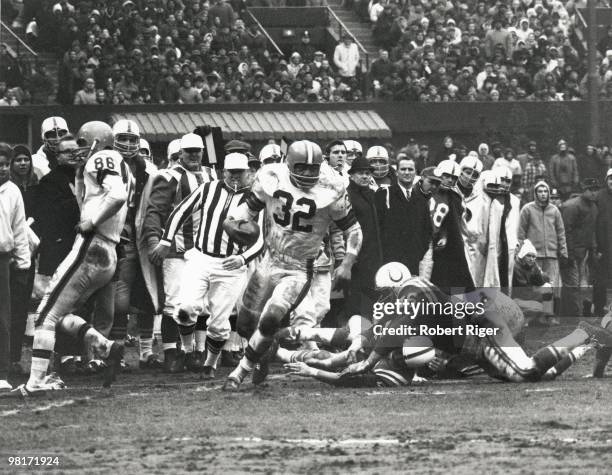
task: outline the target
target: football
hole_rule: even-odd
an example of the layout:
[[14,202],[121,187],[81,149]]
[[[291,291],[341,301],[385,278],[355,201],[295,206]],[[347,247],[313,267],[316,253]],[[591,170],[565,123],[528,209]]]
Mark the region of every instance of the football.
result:
[[256,242],[260,232],[260,228],[256,222],[249,220],[236,220],[229,216],[223,223],[223,228],[231,238],[233,240],[240,245],[247,246],[251,246]]
[[431,362],[435,356],[435,351],[432,340],[425,336],[415,336],[404,340],[402,352],[407,367],[412,368],[419,368]]

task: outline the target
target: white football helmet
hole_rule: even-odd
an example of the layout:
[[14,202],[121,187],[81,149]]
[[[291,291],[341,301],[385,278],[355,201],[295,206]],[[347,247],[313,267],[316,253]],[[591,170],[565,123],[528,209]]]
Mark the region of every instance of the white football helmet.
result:
[[397,262],[390,262],[380,267],[375,276],[375,285],[377,290],[389,287],[402,287],[411,276],[409,269],[404,264]]
[[281,150],[279,145],[273,144],[266,144],[261,150],[259,154],[259,159],[264,165],[270,163],[280,163],[281,157]]
[[361,154],[364,152],[360,143],[354,140],[345,140],[344,143],[348,153],[357,153]]
[[484,190],[488,193],[492,195],[499,195],[504,193],[500,177],[495,172],[491,170],[486,170],[481,175],[482,185]]
[[499,182],[504,193],[509,193],[512,182],[513,175],[511,170],[507,167],[502,165],[497,165],[499,166],[493,168],[494,174],[499,178]]
[[62,117],[52,116],[43,120],[41,127],[41,137],[47,149],[53,152],[57,152],[57,148],[59,143],[59,140],[69,132],[67,122]]
[[475,152],[471,152],[467,156],[463,158],[459,165],[461,173],[459,179],[462,185],[468,187],[473,187],[482,172],[483,168],[483,164]]
[[374,146],[369,148],[366,154],[366,158],[370,163],[374,170],[372,175],[376,178],[382,178],[386,176],[389,172],[390,165],[389,164],[389,156],[388,152],[385,147],[379,146]]
[[170,162],[172,162],[178,160],[180,151],[181,149],[181,140],[179,139],[174,139],[168,144],[167,151],[167,157]]
[[114,147],[124,158],[131,158],[138,154],[140,144],[140,131],[138,125],[133,120],[121,119],[115,123],[113,127]]
[[[460,175],[460,167],[455,161],[448,159],[440,162],[437,166],[434,171],[434,175],[440,178],[441,182],[440,187],[449,189],[454,187]],[[447,175],[450,179],[445,181],[444,179],[444,175]]]

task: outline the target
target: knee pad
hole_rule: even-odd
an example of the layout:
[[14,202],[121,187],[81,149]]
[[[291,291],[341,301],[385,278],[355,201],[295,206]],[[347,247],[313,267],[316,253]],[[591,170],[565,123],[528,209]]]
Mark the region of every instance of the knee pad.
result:
[[259,314],[243,307],[239,311],[236,319],[235,330],[241,337],[248,339],[252,336],[255,331],[256,330],[259,318]]
[[285,309],[277,304],[273,303],[268,306],[268,307],[264,312],[261,317],[258,327],[262,334],[267,337],[273,337],[276,332],[280,327],[281,322],[286,313]]

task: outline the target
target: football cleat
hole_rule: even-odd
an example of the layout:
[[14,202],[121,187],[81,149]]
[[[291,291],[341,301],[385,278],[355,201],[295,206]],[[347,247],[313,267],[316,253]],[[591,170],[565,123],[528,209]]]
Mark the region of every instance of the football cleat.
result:
[[7,380],[0,380],[0,393],[7,392],[9,392],[13,390],[13,388],[10,383],[9,384]]
[[199,351],[194,351],[186,354],[185,359],[185,365],[188,370],[195,373],[199,373],[203,371],[204,365],[204,357],[203,352]]
[[227,392],[237,392],[240,390],[240,386],[241,382],[236,378],[231,376],[228,376],[222,388],[222,391]]
[[279,344],[278,339],[275,338],[268,349],[263,355],[258,362],[254,367],[252,375],[252,381],[254,385],[258,385],[263,383],[269,373],[269,365],[274,359],[278,350]]
[[24,398],[29,398],[45,396],[47,392],[50,388],[46,388],[42,386],[38,386],[33,388],[28,388],[25,383],[20,385],[11,391],[13,395]]
[[177,374],[185,371],[185,365],[186,355],[184,351],[178,351],[173,359],[169,364],[169,373],[173,374]]
[[600,326],[593,325],[583,321],[579,323],[579,328],[585,331],[589,336],[591,341],[597,343],[601,347],[612,347],[612,332]]
[[211,366],[204,366],[202,372],[202,379],[207,380],[214,379],[215,377],[215,369]]
[[153,354],[150,354],[147,358],[146,360],[140,360],[139,363],[139,368],[142,369],[151,369],[155,370],[163,368],[163,363],[158,359],[157,355]]
[[106,360],[106,367],[104,371],[104,376],[103,387],[107,388],[111,386],[112,382],[114,382],[116,378],[116,374],[121,371],[121,363],[124,356],[125,348],[123,344],[113,341],[108,356]]

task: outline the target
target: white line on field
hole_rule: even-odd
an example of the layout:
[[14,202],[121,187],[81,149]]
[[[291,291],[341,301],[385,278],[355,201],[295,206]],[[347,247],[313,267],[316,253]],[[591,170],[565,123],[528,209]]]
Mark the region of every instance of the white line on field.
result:
[[[4,411],[0,413],[0,417],[5,417],[18,414],[19,413],[27,411],[32,412],[40,412],[45,411],[56,408],[67,406],[74,404],[77,401],[73,399],[68,399],[63,401],[51,402],[45,405],[29,408],[31,407],[25,407],[18,409]],[[90,397],[86,397],[79,400],[87,400],[91,399]]]

